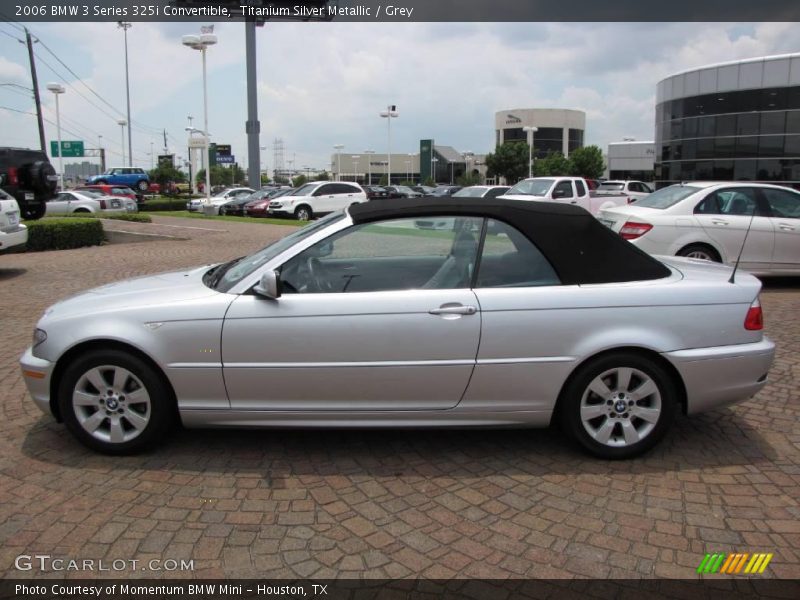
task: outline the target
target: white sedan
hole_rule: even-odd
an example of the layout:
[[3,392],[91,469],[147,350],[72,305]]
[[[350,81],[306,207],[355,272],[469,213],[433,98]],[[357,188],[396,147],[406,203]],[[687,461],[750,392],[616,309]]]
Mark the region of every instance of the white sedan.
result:
[[76,213],[91,213],[96,214],[126,212],[138,212],[138,207],[136,201],[126,197],[110,196],[91,191],[61,191],[53,198],[46,202],[46,216],[61,215]]
[[[214,214],[219,214],[219,208],[223,205],[240,196],[245,195],[249,195],[255,192],[252,188],[238,187],[226,190],[216,195],[210,197],[210,203],[214,208]],[[191,212],[202,211],[205,200],[204,196],[199,198],[195,198],[187,202],[186,208]]]
[[800,193],[782,186],[744,182],[691,182],[666,187],[631,205],[606,209],[598,215],[600,221],[649,254],[692,257],[734,265],[741,250],[741,267],[753,273],[764,275],[800,275]]

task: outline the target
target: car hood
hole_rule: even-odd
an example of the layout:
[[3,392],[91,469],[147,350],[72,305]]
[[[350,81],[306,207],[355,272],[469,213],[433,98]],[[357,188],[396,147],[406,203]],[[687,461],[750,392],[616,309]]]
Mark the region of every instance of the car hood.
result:
[[148,318],[164,319],[177,308],[196,301],[201,301],[224,295],[207,287],[202,280],[203,275],[211,266],[207,265],[202,267],[184,271],[177,271],[129,279],[109,284],[86,291],[56,303],[45,312],[46,317],[54,318],[103,313],[135,308],[142,309]]

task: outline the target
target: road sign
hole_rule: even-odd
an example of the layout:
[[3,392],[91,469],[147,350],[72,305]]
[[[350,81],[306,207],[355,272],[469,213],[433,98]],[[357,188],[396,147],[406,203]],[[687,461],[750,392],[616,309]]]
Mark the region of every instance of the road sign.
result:
[[204,136],[191,136],[188,141],[188,148],[206,148],[208,144],[208,139]]
[[158,155],[158,165],[168,167],[174,167],[174,154],[169,154],[165,155]]
[[231,154],[231,145],[224,144],[226,145],[217,144],[217,155],[220,156],[230,156]]
[[[219,164],[235,164],[235,156],[231,155],[221,155],[218,153],[216,157],[216,162]],[[219,150],[219,145],[218,148]]]
[[[61,141],[62,157],[84,157],[84,141]],[[59,156],[58,147],[58,141],[51,141],[51,154],[54,158]]]

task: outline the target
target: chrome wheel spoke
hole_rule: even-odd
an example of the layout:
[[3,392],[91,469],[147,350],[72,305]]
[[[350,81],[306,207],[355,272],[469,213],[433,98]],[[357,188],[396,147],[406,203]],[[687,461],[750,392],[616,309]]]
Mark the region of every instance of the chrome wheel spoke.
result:
[[617,384],[616,382],[618,392],[627,392],[629,389],[632,373],[632,368],[622,367],[617,370]]
[[640,407],[635,407],[635,410],[632,410],[632,415],[647,422],[655,425],[658,421],[661,413],[660,409]]
[[125,397],[129,406],[132,405],[144,404],[149,407],[150,403],[150,399],[148,394],[146,390],[142,387],[141,387],[129,393],[126,393]]
[[127,370],[120,368],[116,368],[114,372],[113,386],[114,392],[120,393],[124,391],[127,382],[129,378],[130,374]]
[[637,388],[630,393],[630,398],[635,401],[641,400],[659,391],[652,379],[647,379],[640,384]]
[[596,377],[589,385],[589,389],[597,395],[605,399],[610,395],[611,391],[600,377]]
[[106,414],[102,411],[98,410],[90,416],[82,421],[81,422],[82,427],[87,431],[91,433],[94,433],[106,419]]
[[125,439],[125,433],[120,420],[118,417],[112,417],[110,420],[110,441],[113,443],[122,443]]
[[611,419],[606,419],[604,423],[595,431],[594,435],[596,440],[601,443],[606,444],[609,440],[614,428],[615,422]]
[[72,400],[74,406],[87,406],[98,407],[98,396],[79,390],[74,390]]
[[98,392],[103,393],[107,389],[109,384],[106,382],[99,368],[93,368],[83,376],[96,388]]
[[146,417],[139,414],[131,410],[126,410],[124,416],[131,426],[140,431],[144,429],[147,425],[149,421]]
[[607,414],[607,409],[605,404],[596,404],[594,405],[585,405],[581,406],[581,417],[584,421],[588,421]]
[[639,433],[630,421],[626,420],[625,421],[621,421],[623,434],[626,444],[633,444],[639,441],[640,437]]

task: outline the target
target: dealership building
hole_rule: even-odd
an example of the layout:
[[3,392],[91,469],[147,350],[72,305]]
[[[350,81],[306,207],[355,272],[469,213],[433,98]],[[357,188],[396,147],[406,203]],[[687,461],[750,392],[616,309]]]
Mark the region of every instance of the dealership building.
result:
[[606,178],[614,180],[635,180],[651,182],[654,178],[655,142],[651,141],[636,141],[627,139],[626,141],[609,143],[608,145]]
[[727,62],[679,73],[658,82],[656,93],[656,147],[655,180],[659,186],[682,181],[698,180],[777,181],[800,184],[800,53]]
[[533,127],[537,129],[533,134],[533,144],[536,158],[542,158],[551,152],[559,152],[568,157],[573,150],[584,146],[584,135],[586,127],[586,116],[583,110],[529,108],[501,110],[495,113],[495,146],[511,141],[528,142],[530,133],[524,127]]

